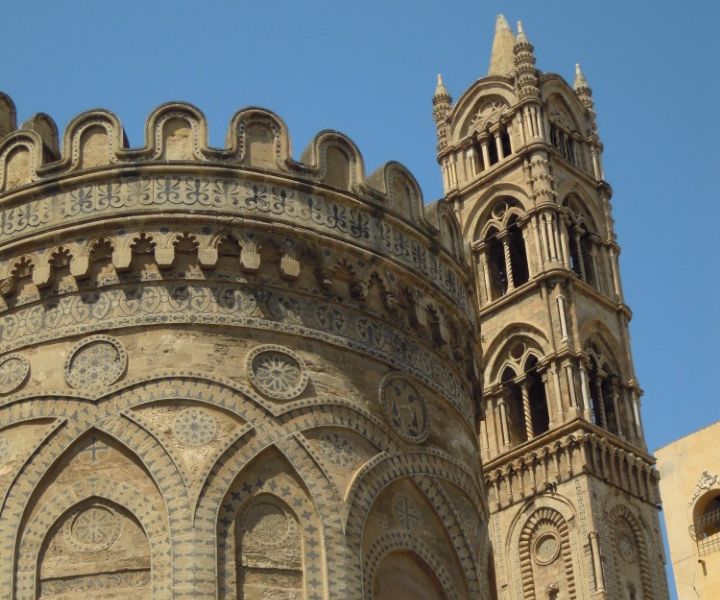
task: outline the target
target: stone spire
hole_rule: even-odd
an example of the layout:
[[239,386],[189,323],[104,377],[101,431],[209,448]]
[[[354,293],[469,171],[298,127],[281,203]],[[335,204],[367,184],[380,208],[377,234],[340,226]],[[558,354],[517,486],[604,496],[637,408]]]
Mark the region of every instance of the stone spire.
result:
[[517,22],[518,33],[514,43],[513,50],[516,80],[516,85],[521,99],[532,97],[539,97],[538,77],[535,67],[535,61],[534,48],[526,36],[521,20]]
[[588,112],[591,119],[593,130],[594,132],[596,129],[596,115],[594,107],[594,103],[592,97],[592,91],[584,74],[581,69],[580,64],[575,64],[575,77],[573,86],[576,94],[581,102]]
[[499,75],[510,75],[513,69],[513,48],[515,41],[513,33],[507,21],[504,16],[501,14],[497,16],[495,32],[488,72],[488,76]]
[[438,141],[437,142],[438,151],[444,148],[447,142],[448,129],[447,118],[451,108],[452,99],[444,85],[441,74],[438,74],[436,88],[432,99],[433,107],[433,117],[436,124]]

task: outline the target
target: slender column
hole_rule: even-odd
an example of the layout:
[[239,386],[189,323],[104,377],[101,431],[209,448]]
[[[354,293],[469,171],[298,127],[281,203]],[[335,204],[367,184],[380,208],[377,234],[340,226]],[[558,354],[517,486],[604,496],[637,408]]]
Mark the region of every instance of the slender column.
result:
[[543,262],[550,261],[550,255],[548,243],[548,239],[546,225],[544,215],[538,215],[538,224],[542,241],[542,248]]
[[531,245],[529,238],[529,233],[530,223],[529,220],[521,230],[521,234],[524,242],[527,260],[528,272],[528,277],[531,278],[533,277],[535,270],[533,267],[533,262],[530,258],[528,251]]
[[472,147],[467,150],[466,155],[466,171],[469,177],[473,177],[477,175],[477,172],[475,156],[475,151]]
[[593,414],[594,416],[592,398],[589,389],[587,376],[585,366],[581,362],[579,367],[581,382],[581,389],[585,419],[589,422],[593,422]]
[[534,433],[533,429],[532,416],[530,404],[529,393],[527,381],[522,381],[521,388],[523,409],[527,439],[530,440],[534,438]]
[[551,398],[553,396],[550,384],[549,377],[549,371],[545,370],[541,375],[541,378],[544,390],[545,391],[546,405],[549,417],[549,428],[552,429],[556,420],[555,412],[552,408]]
[[598,290],[602,293],[604,292],[599,266],[598,256],[597,252],[597,248],[594,243],[591,249],[591,258],[595,275],[595,284]]
[[613,279],[614,291],[616,296],[616,300],[621,301],[622,299],[622,290],[620,282],[618,265],[616,252],[611,248],[609,251],[610,255],[610,259]]
[[580,275],[583,281],[587,281],[583,256],[583,252],[581,242],[580,230],[576,227],[574,229],[574,239],[575,241],[578,259]]
[[508,291],[513,290],[515,286],[513,276],[511,258],[509,244],[507,236],[503,236],[502,240],[506,270],[507,275]]
[[481,446],[483,454],[486,458],[488,456],[489,444],[486,419],[487,421],[487,415],[486,418],[480,421],[480,428]]
[[555,238],[553,229],[552,218],[551,214],[546,213],[544,216],[544,220],[547,233],[549,256],[550,260],[557,261],[557,254],[555,246]]
[[494,138],[499,161],[503,160],[505,156],[504,156],[501,139],[500,131],[499,129],[493,136]]
[[484,169],[487,170],[490,166],[490,159],[488,145],[488,140],[484,139],[481,143],[481,151],[483,159]]
[[559,219],[559,225],[563,258],[563,263],[566,269],[571,269],[570,260],[570,256],[568,236],[566,222],[565,224],[564,219]]
[[544,261],[542,252],[542,248],[539,233],[538,219],[537,215],[533,215],[531,222],[531,226],[533,230],[535,242],[535,247],[538,264],[538,271],[542,271],[544,265]]
[[554,214],[550,214],[550,220],[556,251],[558,261],[564,263],[565,262],[562,251],[562,245],[561,241],[558,215]]
[[637,434],[639,438],[643,438],[643,430],[639,407],[639,401],[637,393],[634,389],[631,392],[632,406],[636,429]]
[[596,531],[591,531],[589,534],[594,572],[594,580],[596,592],[605,592],[604,583],[604,579],[598,541],[597,537],[598,535]]
[[485,293],[484,295],[485,301],[489,303],[493,300],[492,296],[488,265],[487,262],[487,257],[484,251],[480,253],[480,265],[482,272],[485,289]]
[[498,403],[499,404],[503,442],[503,447],[508,447],[510,443],[508,427],[507,419],[506,404],[504,398],[501,398]]
[[571,364],[567,364],[565,367],[569,391],[570,395],[570,399],[571,407],[577,408],[577,398],[575,386],[574,373],[573,368]]
[[607,421],[604,404],[604,400],[602,392],[602,379],[599,375],[595,381],[596,395],[596,399],[598,406],[598,410],[600,418],[600,422],[599,425],[607,430]]
[[564,409],[562,403],[562,399],[560,389],[560,379],[558,369],[556,364],[553,364],[551,368],[553,378],[555,397],[557,408],[558,422],[564,421]]
[[557,298],[558,311],[561,328],[562,341],[568,341],[568,331],[566,319],[565,304],[565,298],[560,294]]

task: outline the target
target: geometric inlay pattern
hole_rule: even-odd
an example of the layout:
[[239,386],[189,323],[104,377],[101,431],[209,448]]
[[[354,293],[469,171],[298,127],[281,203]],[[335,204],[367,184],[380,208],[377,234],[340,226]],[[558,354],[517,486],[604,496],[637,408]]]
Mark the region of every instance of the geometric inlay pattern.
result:
[[400,374],[392,373],[383,378],[380,388],[380,402],[384,409],[387,419],[397,433],[406,440],[415,443],[420,443],[426,439],[429,433],[430,422],[427,404],[410,380]]
[[348,467],[353,466],[358,459],[353,443],[345,436],[336,432],[323,432],[320,438],[320,444],[330,461],[337,466]]
[[99,551],[108,549],[115,543],[120,536],[123,526],[123,520],[111,510],[105,506],[93,505],[79,512],[72,521],[68,538],[69,543],[80,550],[91,551]]
[[270,502],[261,502],[254,505],[245,512],[241,519],[241,528],[243,532],[243,545],[253,547],[254,545],[272,547],[285,545],[295,529],[294,524],[283,509],[279,506]]
[[0,394],[6,394],[11,392],[20,387],[25,381],[28,375],[30,368],[29,363],[25,357],[17,354],[5,356],[0,363]]
[[179,413],[174,419],[172,428],[175,439],[185,446],[196,447],[206,445],[214,439],[217,431],[217,423],[214,417],[205,411],[197,408],[186,408]]
[[104,335],[95,335],[81,341],[72,348],[65,363],[65,377],[68,384],[75,388],[105,386],[115,383],[123,374],[127,365],[127,354],[121,342],[115,338]]
[[273,399],[288,400],[299,396],[306,388],[308,381],[308,375],[303,361],[296,353],[289,349],[275,345],[264,345],[256,348],[249,353],[247,361],[247,373],[253,385],[263,394]]

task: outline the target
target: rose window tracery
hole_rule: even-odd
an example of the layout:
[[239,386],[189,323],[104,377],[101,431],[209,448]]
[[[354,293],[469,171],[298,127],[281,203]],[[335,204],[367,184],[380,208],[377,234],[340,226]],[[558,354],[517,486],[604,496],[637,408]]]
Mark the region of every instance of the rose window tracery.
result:
[[0,361],[0,394],[6,394],[11,392],[20,387],[25,381],[29,372],[30,367],[27,359],[19,355],[9,355]]
[[303,361],[298,355],[290,350],[280,346],[266,345],[257,348],[251,352],[248,358],[248,375],[253,385],[262,393],[270,398],[287,400],[299,396],[304,390],[307,385],[308,377]]

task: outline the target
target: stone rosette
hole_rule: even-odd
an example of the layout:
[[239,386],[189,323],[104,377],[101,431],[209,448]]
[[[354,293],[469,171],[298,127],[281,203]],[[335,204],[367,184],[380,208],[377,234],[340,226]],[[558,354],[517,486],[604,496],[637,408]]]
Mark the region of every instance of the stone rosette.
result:
[[301,395],[307,386],[309,378],[304,362],[301,357],[291,350],[282,346],[274,345],[262,345],[252,350],[247,357],[247,375],[254,387],[261,393],[270,398],[278,400],[291,400]]
[[77,343],[70,351],[64,367],[66,382],[73,388],[88,388],[111,385],[120,379],[127,367],[127,353],[122,343],[114,337],[103,335],[94,335],[86,338]]
[[540,565],[548,565],[555,561],[560,553],[561,543],[559,536],[555,532],[547,531],[537,537],[533,545],[533,557],[536,563]]
[[30,366],[28,360],[23,356],[19,354],[11,354],[0,359],[0,394],[7,394],[13,392],[24,384],[30,371]]
[[384,410],[386,418],[395,432],[407,441],[414,443],[421,443],[427,439],[430,429],[430,420],[428,407],[426,401],[419,392],[415,384],[401,373],[389,373],[381,382],[379,394],[380,403]]

